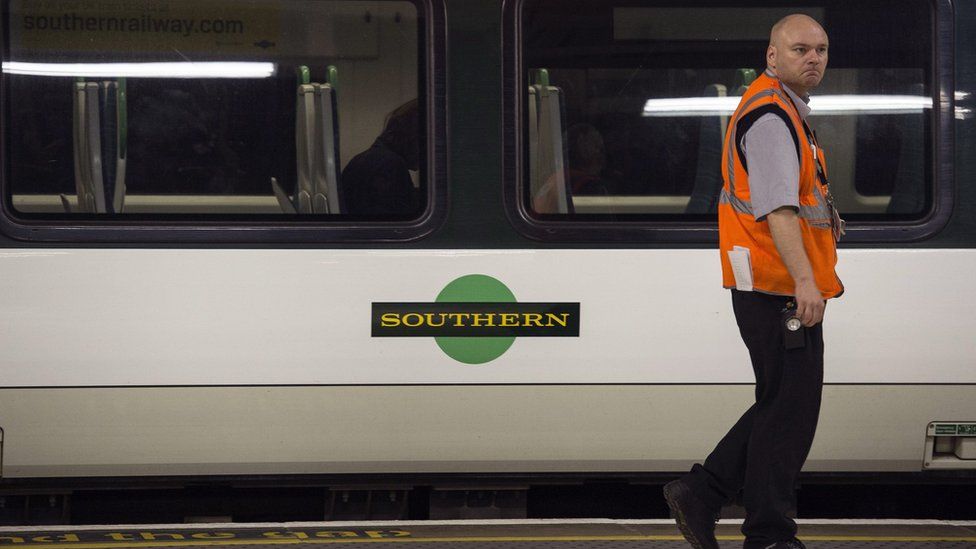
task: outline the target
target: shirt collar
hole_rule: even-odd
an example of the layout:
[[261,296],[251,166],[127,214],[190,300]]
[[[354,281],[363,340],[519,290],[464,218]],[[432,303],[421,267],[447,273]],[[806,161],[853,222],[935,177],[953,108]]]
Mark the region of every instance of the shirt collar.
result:
[[788,94],[793,101],[802,120],[806,120],[812,109],[808,106],[809,101],[809,96],[803,97],[798,96],[793,90],[783,83],[782,87]]
[[[801,97],[780,80],[783,89],[784,89],[792,100],[797,109],[801,119],[806,120],[810,113],[811,109],[808,104],[809,102],[809,95],[805,97]],[[767,68],[765,72],[768,77],[779,80],[775,73],[771,69]]]

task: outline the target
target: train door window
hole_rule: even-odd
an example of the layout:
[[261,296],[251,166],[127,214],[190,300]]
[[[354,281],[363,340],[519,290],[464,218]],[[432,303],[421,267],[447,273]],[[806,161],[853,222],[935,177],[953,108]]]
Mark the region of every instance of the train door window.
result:
[[401,227],[422,224],[436,207],[434,178],[433,111],[439,108],[426,82],[431,32],[428,8],[408,1],[178,0],[76,2],[72,0],[10,0],[4,3],[4,207],[8,223],[23,227],[67,225],[104,229],[174,224],[266,229],[351,228],[325,238],[381,234],[363,227],[396,227],[400,236],[412,234]]
[[613,3],[554,0],[526,0],[509,9],[508,64],[514,88],[506,99],[509,113],[520,121],[518,135],[509,135],[513,160],[507,173],[511,206],[516,207],[527,230],[548,239],[564,230],[573,237],[617,238],[622,228],[671,230],[679,238],[714,239],[716,209],[722,182],[722,143],[728,120],[744,90],[764,68],[769,29],[783,16],[797,12],[809,14],[826,28],[830,39],[829,65],[821,86],[812,93],[810,122],[827,152],[832,193],[855,238],[879,238],[878,227],[923,224],[930,220],[949,184],[936,178],[938,129],[949,125],[936,100],[948,87],[933,62],[946,56],[935,29],[945,25],[946,6],[915,0],[896,0],[884,3],[825,0],[804,3],[748,1],[739,6],[701,2],[630,1]]

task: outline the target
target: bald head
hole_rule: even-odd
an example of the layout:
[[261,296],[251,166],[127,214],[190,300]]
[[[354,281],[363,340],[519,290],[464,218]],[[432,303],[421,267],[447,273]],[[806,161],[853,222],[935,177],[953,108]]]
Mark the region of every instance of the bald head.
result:
[[790,32],[795,30],[797,27],[808,26],[817,28],[826,38],[826,33],[821,25],[816,20],[809,16],[804,14],[797,13],[785,16],[772,26],[770,33],[770,45],[781,44],[786,40]]
[[815,19],[803,14],[790,14],[779,21],[771,28],[769,45],[767,51],[767,65],[777,77],[799,95],[805,95],[821,82],[827,63],[828,39],[825,30]]

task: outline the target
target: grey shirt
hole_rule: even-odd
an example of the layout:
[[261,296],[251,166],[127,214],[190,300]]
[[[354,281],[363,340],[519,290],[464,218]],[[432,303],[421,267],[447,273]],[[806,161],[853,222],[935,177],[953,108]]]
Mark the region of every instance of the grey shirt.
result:
[[[763,221],[769,213],[781,207],[787,206],[799,210],[799,163],[796,149],[791,133],[784,120],[775,114],[765,114],[759,118],[739,140],[749,168],[749,187],[754,216],[757,221]],[[783,87],[794,102],[802,119],[806,119],[810,112],[808,104],[809,98],[801,98],[785,85]]]

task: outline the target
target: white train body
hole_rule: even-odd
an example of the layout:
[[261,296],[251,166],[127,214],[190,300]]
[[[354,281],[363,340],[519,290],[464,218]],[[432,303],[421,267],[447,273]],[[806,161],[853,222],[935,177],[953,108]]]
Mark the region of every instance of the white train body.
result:
[[[0,252],[8,320],[0,338],[3,353],[0,416],[4,419],[4,477],[305,473],[675,471],[699,461],[752,399],[752,368],[731,314],[728,292],[720,288],[715,250],[100,250],[45,249]],[[848,292],[828,305],[826,321],[825,397],[820,428],[807,468],[816,471],[921,471],[928,423],[971,419],[976,411],[972,311],[960,304],[976,302],[967,282],[976,266],[973,250],[874,250],[842,250],[839,271]],[[447,283],[467,274],[487,274],[506,284],[519,301],[580,303],[580,337],[520,337],[504,355],[483,364],[465,364],[446,355],[430,337],[370,337],[371,303],[432,301]]]

